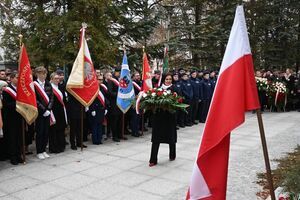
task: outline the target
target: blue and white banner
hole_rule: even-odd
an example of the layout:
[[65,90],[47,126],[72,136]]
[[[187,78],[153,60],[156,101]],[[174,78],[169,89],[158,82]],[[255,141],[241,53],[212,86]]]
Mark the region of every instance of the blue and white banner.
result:
[[117,104],[120,109],[124,113],[126,113],[131,106],[135,97],[134,90],[130,74],[126,53],[124,53],[121,71],[121,75],[120,75],[118,92],[117,99]]

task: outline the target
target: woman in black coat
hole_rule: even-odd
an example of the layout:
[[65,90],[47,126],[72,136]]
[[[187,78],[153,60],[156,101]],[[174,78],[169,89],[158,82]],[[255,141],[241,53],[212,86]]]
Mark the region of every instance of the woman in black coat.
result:
[[[165,143],[169,144],[169,160],[171,161],[175,160],[176,156],[176,144],[177,140],[176,119],[176,114],[161,110],[157,110],[153,115],[152,134],[151,143],[152,141],[151,154],[149,164],[150,167],[155,166],[157,163],[157,157],[160,144],[161,143]],[[172,84],[172,76],[171,74],[167,74],[164,78],[163,85],[160,87],[165,90],[169,90],[174,91],[174,87]]]
[[65,149],[65,130],[67,123],[67,118],[65,104],[64,105],[65,100],[65,96],[64,92],[60,90],[58,86],[59,82],[59,77],[55,72],[51,74],[51,83],[54,95],[53,104],[52,110],[56,121],[55,124],[54,124],[50,126],[49,143],[49,149],[50,153],[59,153],[64,151]]

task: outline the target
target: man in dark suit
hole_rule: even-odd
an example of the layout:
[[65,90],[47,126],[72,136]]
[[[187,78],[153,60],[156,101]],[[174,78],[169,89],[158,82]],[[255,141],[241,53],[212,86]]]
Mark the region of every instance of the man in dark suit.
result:
[[37,103],[38,109],[38,116],[36,120],[36,143],[37,157],[42,160],[46,158],[50,157],[46,152],[46,147],[48,143],[49,135],[50,119],[54,124],[54,119],[51,115],[53,103],[53,94],[52,87],[49,81],[47,79],[46,81],[47,74],[47,70],[43,67],[38,67],[35,69],[35,73],[37,77],[37,79],[34,83]]
[[[81,147],[81,125],[82,127],[81,119],[82,117],[85,118],[85,109],[78,100],[76,100],[73,96],[69,94],[68,105],[68,114],[70,122],[70,139],[71,149],[73,150],[77,150],[77,147]],[[82,144],[83,148],[84,148],[88,147],[86,145]],[[83,112],[83,117],[82,115]]]
[[4,89],[2,93],[3,101],[3,108],[2,112],[3,120],[3,126],[4,134],[7,140],[8,148],[8,153],[10,160],[11,164],[16,165],[22,162],[23,161],[21,157],[22,137],[21,129],[22,125],[22,118],[20,114],[16,111],[16,97],[18,78],[18,73],[14,72],[10,74],[11,83]]
[[120,76],[120,71],[122,70],[118,67],[117,67],[114,72],[114,74],[112,78],[107,82],[108,93],[108,97],[110,104],[110,119],[109,119],[112,132],[113,141],[118,142],[120,142],[120,139],[122,139],[122,113],[116,103],[117,99],[118,89],[118,84],[117,82]]

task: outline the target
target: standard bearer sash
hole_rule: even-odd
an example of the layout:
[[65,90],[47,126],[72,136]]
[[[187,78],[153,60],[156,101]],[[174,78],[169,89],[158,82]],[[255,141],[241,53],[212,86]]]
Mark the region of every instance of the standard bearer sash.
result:
[[17,96],[16,92],[10,87],[5,87],[3,90],[9,94],[14,100],[16,100],[16,96]]
[[117,86],[119,86],[119,81],[114,78],[109,79]]
[[101,85],[100,83],[100,87],[105,91],[106,94],[108,91],[108,89],[106,85],[102,83]]
[[53,86],[52,85],[54,95],[55,95],[63,107],[64,111],[64,113],[66,124],[68,124],[66,109],[63,99],[63,97],[62,93],[57,87]]
[[[37,91],[43,99],[47,105],[48,103],[49,105],[49,98],[48,96],[44,90],[37,81],[34,81],[34,85]],[[50,125],[52,125],[56,123],[56,121],[53,113],[51,109],[50,114]]]
[[134,87],[139,91],[141,91],[141,87],[134,81],[132,81]]
[[97,97],[100,101],[104,108],[105,108],[105,100],[104,96],[100,90],[99,91]]

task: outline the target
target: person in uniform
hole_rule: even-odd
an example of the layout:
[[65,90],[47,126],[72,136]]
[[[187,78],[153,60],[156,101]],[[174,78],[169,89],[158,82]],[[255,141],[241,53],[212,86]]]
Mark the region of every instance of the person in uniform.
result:
[[18,77],[18,73],[14,72],[10,74],[11,83],[4,89],[2,93],[3,99],[3,128],[4,134],[7,140],[8,154],[11,164],[16,165],[19,163],[23,162],[22,157],[21,159],[22,137],[22,117],[16,110],[16,101],[17,89]]
[[194,124],[197,124],[196,120],[197,116],[198,107],[200,98],[201,88],[201,83],[199,79],[197,77],[197,72],[196,70],[192,70],[191,73],[190,81],[192,85],[193,92],[193,96],[191,106],[191,110],[192,116],[191,116],[193,125]]
[[[92,134],[92,143],[96,145],[102,144],[102,135],[103,131],[102,124],[104,119],[105,111],[105,98],[102,92],[101,93],[101,88],[100,86],[100,90],[97,96],[90,106],[89,107],[87,114],[90,127]],[[98,80],[99,85],[102,83]],[[98,77],[99,78],[101,75],[98,76]]]
[[[176,119],[176,115],[175,113],[171,113],[167,111],[157,111],[157,112],[153,114],[153,124],[151,142],[152,142],[150,159],[149,162],[149,167],[155,166],[156,165],[158,161],[157,157],[159,149],[160,143],[165,143],[169,144],[169,160],[171,161],[175,160],[176,156],[176,144],[177,140]],[[174,88],[175,88],[172,83],[172,76],[171,74],[167,74],[164,78],[163,83],[161,88],[165,90],[169,90],[174,93]]]
[[54,98],[53,103],[52,110],[56,120],[56,123],[51,126],[50,125],[49,138],[49,149],[50,153],[59,153],[64,151],[65,149],[65,129],[67,125],[67,118],[65,104],[65,96],[63,92],[59,88],[60,76],[55,72],[50,75],[51,80],[51,84],[53,89]]
[[118,142],[120,142],[120,139],[122,139],[122,113],[116,103],[117,102],[118,86],[118,80],[120,76],[121,67],[117,67],[114,72],[114,75],[109,79],[107,84],[108,92],[108,97],[110,104],[111,108],[110,112],[110,116],[109,120],[112,132],[112,135],[113,141]]
[[37,77],[37,79],[34,83],[37,103],[38,111],[38,116],[36,120],[36,126],[35,124],[36,132],[36,145],[37,157],[40,159],[44,159],[50,157],[46,152],[46,148],[48,143],[50,122],[54,123],[54,119],[51,115],[54,97],[53,94],[52,87],[49,81],[46,80],[47,74],[47,70],[43,67],[38,67],[35,69],[35,73]]
[[205,72],[204,72],[202,84],[202,94],[203,94],[201,102],[201,110],[200,121],[201,123],[205,123],[207,116],[211,100],[213,92],[213,87],[209,78],[209,72],[207,71]]
[[[131,116],[130,121],[130,126],[132,131],[131,135],[135,137],[139,137],[140,136],[139,131],[143,127],[141,123],[142,123],[141,116],[142,115],[138,114],[137,115],[136,108],[130,108],[130,112]],[[142,85],[141,78],[139,72],[135,72],[132,77],[132,81],[134,89],[135,96],[137,97],[139,93],[141,90]]]
[[183,125],[183,124],[186,126],[192,126],[192,110],[191,110],[193,95],[193,90],[192,85],[189,79],[188,80],[188,75],[189,74],[185,73],[182,75],[181,82],[182,92],[184,99],[184,103],[190,105],[187,109],[187,113],[186,113],[183,121],[182,119],[180,124]]
[[[183,96],[182,91],[181,83],[179,79],[179,74],[176,72],[174,72],[173,77],[173,84],[174,92],[176,92],[178,96]],[[177,125],[182,128],[186,127],[185,126],[184,123],[180,123],[180,119],[184,118],[185,114],[184,111],[180,110],[177,110],[176,113]]]

